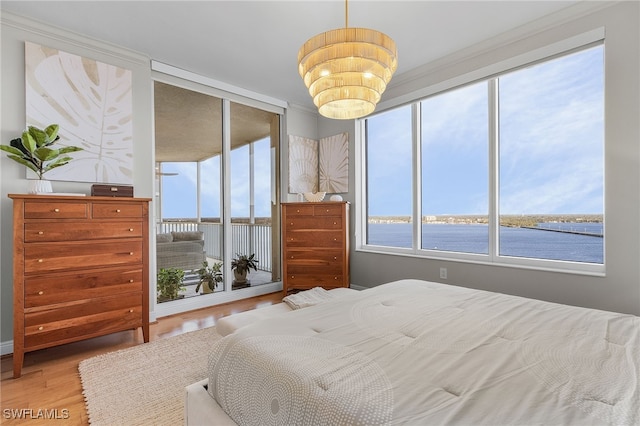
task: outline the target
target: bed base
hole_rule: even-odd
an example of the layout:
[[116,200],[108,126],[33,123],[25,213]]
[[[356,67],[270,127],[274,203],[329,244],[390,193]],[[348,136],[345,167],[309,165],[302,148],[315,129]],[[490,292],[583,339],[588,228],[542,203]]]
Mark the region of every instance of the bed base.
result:
[[201,426],[205,425],[228,426],[238,426],[222,409],[215,400],[208,393],[206,387],[208,384],[208,379],[203,380],[192,384],[186,387],[184,421],[184,426]]

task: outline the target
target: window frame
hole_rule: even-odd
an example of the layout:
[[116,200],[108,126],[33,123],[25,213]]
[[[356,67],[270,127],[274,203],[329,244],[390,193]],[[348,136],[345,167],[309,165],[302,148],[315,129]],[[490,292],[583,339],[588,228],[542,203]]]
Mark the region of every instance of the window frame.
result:
[[[603,220],[603,264],[598,264],[572,261],[530,258],[499,255],[498,247],[499,239],[499,157],[498,86],[496,78],[504,74],[600,45],[605,49],[604,28],[599,28],[536,50],[492,65],[465,75],[448,80],[397,98],[392,102],[381,104],[376,114],[355,121],[356,155],[356,238],[355,251],[372,253],[414,257],[436,260],[451,261],[536,270],[571,273],[581,275],[606,276],[606,220]],[[489,254],[481,254],[421,249],[421,217],[422,193],[420,173],[421,146],[420,111],[420,103],[423,99],[450,91],[480,81],[487,81],[489,94],[489,162],[488,166],[489,198]],[[366,161],[367,155],[366,120],[378,114],[408,104],[412,105],[413,146],[412,153],[413,198],[412,203],[413,240],[412,248],[391,247],[367,244],[367,174]],[[606,200],[606,185],[603,181],[603,196]],[[603,219],[607,217],[603,206]],[[605,172],[602,180],[607,180]]]

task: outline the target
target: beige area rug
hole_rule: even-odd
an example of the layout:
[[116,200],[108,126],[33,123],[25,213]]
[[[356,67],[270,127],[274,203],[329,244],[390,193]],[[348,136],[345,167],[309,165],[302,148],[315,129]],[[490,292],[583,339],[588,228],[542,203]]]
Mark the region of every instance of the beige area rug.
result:
[[79,369],[90,425],[182,425],[184,414],[185,386],[206,378],[208,354],[213,343],[221,338],[214,326],[204,329],[148,343],[83,360],[79,365]]

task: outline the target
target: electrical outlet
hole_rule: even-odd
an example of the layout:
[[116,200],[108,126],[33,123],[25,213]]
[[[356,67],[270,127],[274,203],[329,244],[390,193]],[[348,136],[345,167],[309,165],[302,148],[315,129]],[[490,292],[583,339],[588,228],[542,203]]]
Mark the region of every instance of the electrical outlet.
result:
[[440,278],[443,279],[447,279],[447,268],[441,267],[440,270]]

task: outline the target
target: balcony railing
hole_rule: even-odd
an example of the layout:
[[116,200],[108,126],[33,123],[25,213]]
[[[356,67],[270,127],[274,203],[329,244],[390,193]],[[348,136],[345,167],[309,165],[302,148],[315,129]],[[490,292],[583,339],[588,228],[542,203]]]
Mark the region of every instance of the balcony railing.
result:
[[[255,258],[258,259],[258,269],[263,271],[272,272],[272,230],[270,224],[257,224],[231,223],[231,242],[233,250],[233,257],[236,253],[249,255],[255,252]],[[159,224],[157,233],[161,233],[189,231],[200,231],[204,232],[205,249],[207,257],[221,260],[223,256],[223,241],[222,224],[216,223],[201,222],[178,220],[180,221],[164,221]]]

